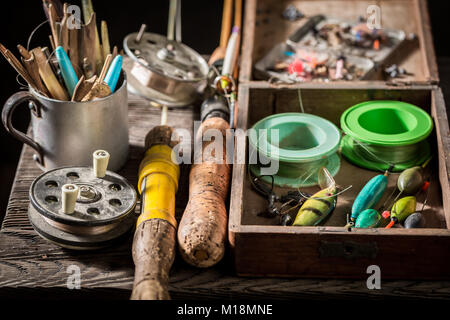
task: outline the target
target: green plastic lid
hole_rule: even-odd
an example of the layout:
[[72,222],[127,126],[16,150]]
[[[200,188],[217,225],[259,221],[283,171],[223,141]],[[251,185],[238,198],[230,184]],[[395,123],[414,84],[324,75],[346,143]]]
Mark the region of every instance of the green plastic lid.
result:
[[433,122],[429,114],[420,108],[408,103],[397,101],[370,101],[355,105],[344,112],[341,118],[341,128],[346,134],[359,141],[376,145],[395,146],[402,146],[417,143],[427,138],[433,130]]

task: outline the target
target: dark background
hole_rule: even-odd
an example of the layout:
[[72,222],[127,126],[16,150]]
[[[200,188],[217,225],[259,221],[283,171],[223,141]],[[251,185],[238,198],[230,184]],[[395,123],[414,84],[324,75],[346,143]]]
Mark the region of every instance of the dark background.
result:
[[[169,0],[140,1],[136,0],[119,1],[107,1],[93,0],[94,8],[97,13],[97,20],[105,19],[108,23],[111,45],[118,45],[121,49],[123,38],[129,33],[138,31],[141,24],[146,23],[150,32],[166,34]],[[223,0],[184,0],[182,9],[183,42],[203,54],[209,54],[218,46],[220,31],[221,15]],[[41,0],[8,2],[11,9],[7,10],[4,3],[0,21],[0,42],[17,55],[16,45],[20,43],[25,46],[32,30],[38,25],[45,20]],[[438,60],[441,83],[447,101],[450,101],[450,70],[449,21],[448,17],[450,5],[448,1],[428,0],[435,47]],[[5,214],[8,199],[22,145],[11,137],[2,127],[0,131],[1,160],[0,165],[0,222]],[[20,86],[16,81],[16,73],[1,56],[0,63],[1,86],[0,91],[0,104],[4,103],[10,95],[19,90]],[[36,33],[30,47],[47,44],[50,31],[47,24]],[[13,120],[18,129],[26,130],[29,120],[29,113],[24,107]],[[80,5],[80,1],[71,1],[71,3]]]

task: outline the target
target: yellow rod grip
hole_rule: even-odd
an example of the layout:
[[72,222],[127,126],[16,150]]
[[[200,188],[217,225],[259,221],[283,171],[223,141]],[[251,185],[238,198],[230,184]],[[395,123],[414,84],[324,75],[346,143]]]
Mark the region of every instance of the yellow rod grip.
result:
[[176,228],[177,224],[175,217],[175,195],[177,191],[180,172],[179,166],[172,161],[172,149],[166,145],[153,145],[146,153],[145,157],[141,163],[138,188],[142,198],[141,209],[141,214],[137,222],[137,227],[143,222],[152,219],[159,219],[166,220]]

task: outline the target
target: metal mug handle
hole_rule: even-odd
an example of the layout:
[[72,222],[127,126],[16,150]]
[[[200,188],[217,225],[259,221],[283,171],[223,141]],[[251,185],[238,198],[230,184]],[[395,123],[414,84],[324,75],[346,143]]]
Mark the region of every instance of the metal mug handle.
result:
[[15,109],[18,105],[27,101],[29,102],[29,107],[31,111],[36,117],[40,117],[40,102],[30,93],[26,91],[22,91],[14,94],[8,99],[3,108],[2,113],[2,121],[5,128],[11,135],[20,141],[28,145],[33,148],[36,152],[34,158],[40,165],[44,166],[43,150],[39,144],[29,137],[24,133],[14,128],[12,124],[12,116]]

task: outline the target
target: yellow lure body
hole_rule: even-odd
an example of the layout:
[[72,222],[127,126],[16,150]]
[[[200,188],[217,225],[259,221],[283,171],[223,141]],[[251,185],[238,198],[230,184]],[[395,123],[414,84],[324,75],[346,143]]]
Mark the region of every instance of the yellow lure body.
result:
[[321,222],[335,207],[337,199],[336,198],[336,190],[335,186],[330,188],[327,188],[320,191],[315,194],[304,203],[298,212],[297,216],[293,224],[295,226],[314,226]]

